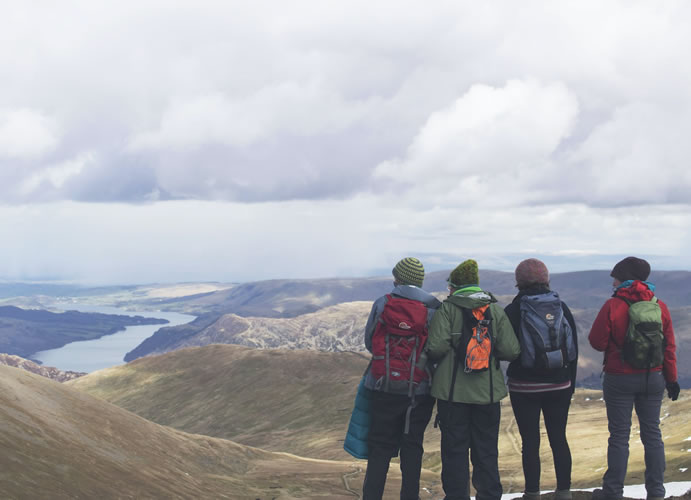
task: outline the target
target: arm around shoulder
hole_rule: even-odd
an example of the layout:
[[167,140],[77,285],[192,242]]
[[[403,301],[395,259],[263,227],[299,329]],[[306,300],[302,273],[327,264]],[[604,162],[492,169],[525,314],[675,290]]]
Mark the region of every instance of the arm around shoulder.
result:
[[506,361],[512,361],[520,355],[520,345],[508,317],[500,307],[495,307],[492,312],[496,330],[495,336],[496,340],[496,353],[498,359]]

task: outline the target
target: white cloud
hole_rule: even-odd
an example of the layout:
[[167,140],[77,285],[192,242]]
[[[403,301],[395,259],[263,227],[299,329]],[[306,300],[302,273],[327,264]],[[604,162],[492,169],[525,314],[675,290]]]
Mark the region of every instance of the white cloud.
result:
[[70,179],[80,174],[88,164],[94,161],[94,154],[90,152],[80,153],[77,157],[52,165],[48,166],[32,173],[30,177],[26,178],[21,184],[19,194],[24,196],[29,195],[44,185],[47,189],[58,190],[62,189],[66,182]]
[[417,192],[421,189],[427,194],[437,193],[435,202],[466,204],[471,200],[487,200],[488,204],[497,205],[516,204],[535,197],[535,193],[549,187],[540,185],[549,172],[560,168],[552,158],[562,141],[569,136],[578,115],[578,103],[576,97],[561,83],[543,84],[533,80],[522,81],[512,80],[500,88],[477,84],[449,107],[432,114],[413,141],[404,159],[382,162],[375,171],[375,177],[406,183]]
[[[504,255],[529,249],[559,256],[611,254],[623,249],[682,262],[689,244],[690,143],[684,135],[691,126],[691,66],[685,63],[691,40],[691,4],[682,0],[663,2],[598,1],[560,2],[541,0],[482,2],[323,2],[318,0],[234,2],[208,0],[95,2],[67,0],[59,4],[9,1],[0,17],[0,189],[0,240],[13,242],[0,252],[0,274],[31,275],[55,268],[84,277],[167,279],[184,274],[213,278],[226,271],[228,255],[242,263],[236,272],[271,277],[300,261],[295,273],[315,276],[385,267],[404,250],[429,254],[471,251],[478,255]],[[52,256],[43,249],[48,239],[56,249]],[[281,251],[275,245],[272,233],[282,236]]]
[[4,156],[12,158],[38,158],[54,149],[58,145],[57,127],[55,121],[40,111],[29,109],[20,109],[4,111],[0,110],[0,157]]
[[238,146],[245,146],[278,133],[304,135],[339,132],[363,115],[364,105],[358,102],[347,103],[338,93],[323,90],[316,84],[301,85],[295,82],[285,82],[278,85],[263,88],[244,98],[232,98],[220,93],[193,97],[187,100],[173,102],[164,112],[160,125],[156,130],[143,132],[132,139],[131,148],[135,150],[146,149],[188,149],[216,143]]

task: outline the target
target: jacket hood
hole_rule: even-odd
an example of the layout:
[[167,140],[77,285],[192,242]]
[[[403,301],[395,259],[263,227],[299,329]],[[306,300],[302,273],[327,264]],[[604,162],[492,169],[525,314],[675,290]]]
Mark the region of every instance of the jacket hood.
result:
[[466,292],[462,291],[454,295],[449,296],[446,301],[453,303],[461,307],[473,309],[478,307],[497,302],[497,299],[488,291],[474,289]]
[[442,304],[437,298],[420,288],[415,286],[407,285],[398,285],[392,290],[391,294],[408,299],[415,300],[424,303],[429,308],[436,309]]
[[649,288],[647,284],[639,280],[635,280],[631,285],[617,289],[613,295],[635,302],[640,301],[650,301],[654,295],[653,291]]
[[540,295],[551,292],[549,286],[542,284],[537,284],[532,286],[525,289],[519,291],[517,295],[514,298],[512,302],[517,304],[520,303],[522,297],[527,295],[530,296],[536,295]]

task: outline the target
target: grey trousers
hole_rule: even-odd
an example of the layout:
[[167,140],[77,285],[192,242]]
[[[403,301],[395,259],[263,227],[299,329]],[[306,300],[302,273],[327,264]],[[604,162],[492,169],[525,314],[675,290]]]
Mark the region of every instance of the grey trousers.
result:
[[640,428],[640,437],[644,447],[645,473],[645,485],[648,497],[665,497],[664,479],[665,463],[664,446],[659,425],[661,403],[665,386],[665,382],[661,372],[650,372],[646,385],[646,373],[632,374],[604,374],[603,390],[607,413],[609,434],[607,457],[608,468],[603,478],[603,493],[608,498],[622,498],[624,482],[627,470],[632,409],[635,408]]

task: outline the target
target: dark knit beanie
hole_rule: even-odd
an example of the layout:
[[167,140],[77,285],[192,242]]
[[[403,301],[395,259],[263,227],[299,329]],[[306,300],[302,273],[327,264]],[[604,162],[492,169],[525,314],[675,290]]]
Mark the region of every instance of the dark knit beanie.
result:
[[392,273],[397,282],[402,284],[413,285],[418,287],[422,287],[425,273],[423,265],[417,258],[408,257],[399,261],[393,269]]
[[524,289],[535,284],[540,284],[549,285],[549,273],[545,264],[541,261],[535,258],[532,258],[521,261],[515,270],[516,286],[520,289]]
[[468,259],[457,266],[449,275],[448,282],[453,288],[461,288],[468,285],[479,285],[479,278],[478,265],[476,261],[471,259]]
[[612,270],[610,276],[622,282],[629,280],[636,280],[645,281],[649,276],[651,269],[649,263],[643,259],[629,256],[616,264]]

